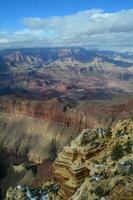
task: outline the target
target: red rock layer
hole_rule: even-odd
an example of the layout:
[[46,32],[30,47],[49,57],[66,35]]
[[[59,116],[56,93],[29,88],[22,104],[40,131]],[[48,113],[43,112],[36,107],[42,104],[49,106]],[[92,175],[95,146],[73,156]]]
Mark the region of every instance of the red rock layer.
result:
[[11,98],[9,100],[7,97],[0,100],[0,112],[11,113],[16,115],[25,116],[30,116],[30,117],[43,119],[46,121],[51,121],[63,124],[65,128],[70,127],[72,127],[79,131],[80,131],[85,128],[94,128],[92,127],[99,128],[106,128],[119,120],[120,119],[124,119],[132,116],[133,114],[133,101],[127,102],[128,103],[115,104],[115,103],[111,105],[107,104],[106,103],[101,105],[97,104],[89,105],[84,109],[76,107],[71,108],[70,106],[65,104],[64,102],[60,102],[58,99],[54,99],[49,101],[34,101]]

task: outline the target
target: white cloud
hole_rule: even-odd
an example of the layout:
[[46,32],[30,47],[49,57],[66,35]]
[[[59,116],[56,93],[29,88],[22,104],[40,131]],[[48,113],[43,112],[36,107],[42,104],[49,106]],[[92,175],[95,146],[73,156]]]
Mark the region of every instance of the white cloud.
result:
[[94,48],[113,50],[133,50],[133,25],[132,21],[133,17],[133,9],[127,10],[123,10],[118,12],[112,13],[107,13],[100,9],[91,9],[93,10],[88,10],[80,12],[75,14],[62,17],[58,16],[54,16],[49,18],[44,19],[38,18],[40,17],[34,18],[23,18],[22,22],[25,27],[24,29],[13,32],[0,32],[0,46],[4,48],[5,47],[19,47],[48,46],[80,46]]

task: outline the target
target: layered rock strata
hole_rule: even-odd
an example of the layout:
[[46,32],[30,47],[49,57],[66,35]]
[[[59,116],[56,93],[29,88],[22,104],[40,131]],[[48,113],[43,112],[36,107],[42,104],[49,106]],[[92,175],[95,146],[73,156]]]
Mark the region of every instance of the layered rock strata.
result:
[[109,200],[114,198],[114,192],[117,196],[117,194],[120,187],[123,194],[127,192],[123,198],[128,199],[132,199],[128,197],[131,192],[130,190],[133,186],[133,123],[133,119],[128,119],[130,120],[121,121],[111,130],[105,131],[101,129],[87,129],[82,132],[70,145],[66,146],[63,150],[58,156],[54,164],[55,170],[56,175],[61,187],[59,194],[66,200],[70,199],[73,200],[81,200],[85,199],[94,200]]
[[88,175],[90,174],[90,170],[87,165],[86,160],[87,160],[97,153],[101,151],[106,146],[101,142],[97,142],[98,133],[99,133],[104,136],[105,132],[104,131],[99,129],[99,132],[95,130],[86,129],[77,137],[75,141],[71,141],[73,142],[68,146],[66,146],[63,150],[58,156],[54,165],[55,167],[55,173],[57,177],[57,178],[62,186],[61,191],[60,189],[60,194],[64,199],[68,199],[83,182]]

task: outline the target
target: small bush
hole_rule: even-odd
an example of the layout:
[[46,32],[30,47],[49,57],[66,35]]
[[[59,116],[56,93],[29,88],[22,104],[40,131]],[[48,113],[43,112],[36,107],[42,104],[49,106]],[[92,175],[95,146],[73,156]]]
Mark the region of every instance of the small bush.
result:
[[122,145],[121,144],[117,144],[117,145],[113,147],[111,155],[111,159],[116,161],[123,157],[124,153],[123,152]]
[[106,135],[107,137],[111,137],[112,135],[112,131],[110,127],[106,130]]
[[132,149],[132,143],[129,141],[128,141],[124,144],[125,148],[126,149],[124,149],[126,153],[131,153]]
[[98,196],[100,197],[104,197],[109,195],[109,190],[107,190],[103,187],[101,186],[97,186],[94,190],[93,192]]

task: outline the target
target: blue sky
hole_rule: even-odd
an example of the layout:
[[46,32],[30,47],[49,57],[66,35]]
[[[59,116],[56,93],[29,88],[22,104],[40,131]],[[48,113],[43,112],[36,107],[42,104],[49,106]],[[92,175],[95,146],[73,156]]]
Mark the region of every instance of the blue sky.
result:
[[90,48],[94,48],[114,50],[132,50],[133,26],[132,27],[133,15],[133,0],[0,0],[0,48],[24,47],[41,46],[69,46],[73,45],[78,46],[89,46]]
[[44,18],[56,15],[62,16],[72,14],[77,12],[95,8],[99,8],[104,10],[107,12],[112,12],[119,11],[123,9],[128,9],[133,8],[133,1],[131,0],[0,0],[0,26],[12,28],[19,28],[21,24],[20,23],[20,19],[24,17],[37,17]]

